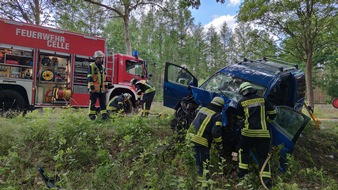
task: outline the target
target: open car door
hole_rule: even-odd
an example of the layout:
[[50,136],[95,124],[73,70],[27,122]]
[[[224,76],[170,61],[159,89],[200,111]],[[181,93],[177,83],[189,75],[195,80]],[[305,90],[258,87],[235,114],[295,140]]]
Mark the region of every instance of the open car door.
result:
[[164,100],[164,106],[169,107],[174,109],[180,100],[181,100],[185,97],[191,94],[191,91],[190,86],[197,86],[198,82],[196,78],[186,69],[178,65],[167,62],[166,61],[165,67],[164,84],[163,88]]
[[303,114],[290,107],[282,106],[277,106],[277,115],[275,119],[270,123],[270,126],[272,134],[272,144],[275,146],[279,145],[283,145],[283,148],[280,153],[281,158],[280,162],[282,171],[285,169],[285,164],[287,160],[287,154],[292,154],[296,143],[301,134],[304,129],[310,122],[310,118]]

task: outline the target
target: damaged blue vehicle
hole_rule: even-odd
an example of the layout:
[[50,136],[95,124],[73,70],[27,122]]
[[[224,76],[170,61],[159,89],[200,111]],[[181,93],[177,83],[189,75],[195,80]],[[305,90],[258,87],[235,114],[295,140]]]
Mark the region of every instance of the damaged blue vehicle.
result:
[[[285,170],[286,158],[287,154],[292,154],[297,141],[305,127],[310,123],[310,118],[301,113],[305,98],[305,78],[304,74],[297,66],[277,60],[267,58],[259,60],[251,60],[245,59],[242,61],[225,67],[219,70],[199,86],[196,77],[187,69],[175,64],[167,62],[165,66],[164,87],[164,106],[172,108],[176,110],[174,119],[170,125],[176,130],[188,127],[192,121],[194,116],[194,110],[199,106],[205,106],[216,96],[222,96],[226,103],[223,110],[223,122],[224,130],[223,138],[226,156],[236,150],[239,138],[240,130],[236,123],[236,113],[237,102],[242,96],[238,91],[239,87],[242,82],[250,82],[258,90],[258,94],[263,96],[276,106],[277,112],[276,118],[269,124],[272,136],[272,146],[283,145],[280,154],[280,169]],[[178,73],[183,70],[190,76],[185,79],[179,78]]]

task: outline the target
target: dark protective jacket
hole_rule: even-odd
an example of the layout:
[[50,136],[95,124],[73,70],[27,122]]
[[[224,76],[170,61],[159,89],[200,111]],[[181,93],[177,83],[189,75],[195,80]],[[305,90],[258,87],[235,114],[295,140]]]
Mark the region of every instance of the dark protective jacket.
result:
[[210,148],[211,144],[213,141],[220,145],[222,141],[222,108],[224,107],[217,106],[213,104],[210,104],[206,107],[202,107],[198,112],[195,118],[191,124],[188,130],[187,137],[188,140],[190,140],[198,145],[201,145]]
[[121,94],[120,96],[114,96],[109,102],[107,106],[107,110],[114,111],[124,111],[124,98]]
[[145,94],[155,91],[155,89],[150,83],[145,80],[141,80],[137,81],[135,85],[138,97],[139,98],[141,98],[142,94]]
[[243,121],[243,126],[241,134],[248,137],[257,137],[270,138],[270,135],[266,120],[273,120],[276,116],[276,111],[271,103],[262,97],[254,93],[250,93],[245,96],[238,102],[237,111],[237,118]]
[[87,77],[88,79],[88,88],[89,90],[93,90],[96,92],[100,93],[104,93],[106,90],[108,86],[108,84],[105,77],[105,69],[103,65],[101,64],[91,63],[88,68],[88,73]]

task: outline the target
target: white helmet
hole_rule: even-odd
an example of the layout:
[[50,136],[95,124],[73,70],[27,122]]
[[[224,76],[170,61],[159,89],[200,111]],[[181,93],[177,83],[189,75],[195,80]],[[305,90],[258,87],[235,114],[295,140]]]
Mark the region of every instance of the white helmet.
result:
[[186,64],[182,64],[181,67],[185,69],[188,69]]
[[126,99],[130,99],[131,97],[132,96],[128,93],[124,93],[122,94],[125,100]]
[[105,57],[105,54],[100,50],[96,51],[95,52],[93,57],[95,58],[100,57],[102,58]]

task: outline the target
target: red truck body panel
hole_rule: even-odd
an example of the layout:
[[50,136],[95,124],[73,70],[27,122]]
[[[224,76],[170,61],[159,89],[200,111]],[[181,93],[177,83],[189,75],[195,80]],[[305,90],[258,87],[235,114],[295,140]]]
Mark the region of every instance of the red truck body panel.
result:
[[[20,94],[30,107],[39,107],[62,106],[69,105],[75,107],[88,107],[89,103],[89,94],[87,88],[87,77],[88,65],[94,61],[93,57],[95,51],[100,50],[107,55],[106,42],[105,38],[91,36],[62,30],[34,25],[0,18],[0,90],[8,89],[2,92]],[[128,92],[135,96],[135,90],[130,87],[129,81],[133,78],[146,74],[144,61],[129,55],[118,54],[114,54],[114,56],[106,56],[105,63],[107,78],[112,87],[107,94],[107,103],[113,96]],[[4,96],[0,96],[0,101],[7,101]],[[118,87],[113,88],[114,84]]]

